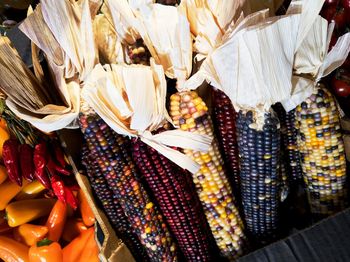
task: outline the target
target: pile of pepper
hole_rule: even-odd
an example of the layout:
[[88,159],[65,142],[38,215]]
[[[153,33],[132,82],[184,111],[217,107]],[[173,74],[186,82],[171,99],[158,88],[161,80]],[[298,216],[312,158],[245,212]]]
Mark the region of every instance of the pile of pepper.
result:
[[17,194],[7,206],[5,209],[1,208],[0,215],[0,259],[6,262],[19,261],[39,262],[88,261],[99,261],[98,256],[98,248],[94,236],[94,226],[95,219],[91,210],[81,190],[78,193],[79,203],[79,210],[75,211],[69,206],[60,200],[42,197],[33,199],[29,198],[40,195],[39,190],[42,194],[46,189],[35,181],[25,186],[19,187],[7,179],[5,182],[0,185],[0,190],[4,189],[8,189],[7,193]]
[[63,152],[55,138],[47,136],[39,142],[35,133],[28,124],[15,118],[7,111],[1,115],[7,120],[0,120],[0,144],[3,144],[1,157],[4,165],[0,165],[0,261],[10,262],[15,261],[45,262],[78,261],[98,261],[98,248],[95,238],[94,229],[95,217],[84,195],[71,174]]

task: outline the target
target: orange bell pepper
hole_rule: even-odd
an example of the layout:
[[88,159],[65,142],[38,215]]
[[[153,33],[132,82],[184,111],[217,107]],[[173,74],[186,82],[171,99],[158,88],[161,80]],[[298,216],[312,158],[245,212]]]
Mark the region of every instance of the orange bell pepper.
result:
[[47,238],[52,241],[56,242],[59,241],[63,231],[64,226],[65,226],[67,215],[67,205],[58,199],[50,213],[50,214],[46,223],[46,227],[47,226],[49,230]]
[[22,187],[19,186],[8,179],[0,185],[1,198],[0,199],[0,210],[4,210],[10,201],[22,190],[24,186],[28,184],[29,183],[25,180],[22,181]]
[[35,245],[32,246],[29,250],[29,262],[63,262],[62,250],[60,244],[56,242],[53,242],[47,239],[43,239],[45,240],[40,241]]
[[13,232],[15,240],[27,245],[27,246],[31,246],[35,244],[44,238],[48,232],[48,228],[45,226],[36,225],[30,224],[24,224],[17,227],[15,228]]
[[63,261],[66,262],[77,262],[83,256],[84,256],[83,252],[84,248],[88,241],[91,235],[94,235],[94,228],[89,228],[88,230],[82,233],[69,244],[65,247],[63,249]]
[[41,217],[45,216],[49,214],[56,201],[57,200],[51,199],[34,199],[30,200],[23,200],[10,203],[6,208],[7,218],[9,226],[14,227],[21,225]]
[[5,166],[1,165],[0,166],[0,184],[2,184],[6,180],[8,176],[7,171]]
[[99,262],[98,253],[99,255],[99,249],[96,242],[94,234],[91,234],[86,244],[81,256],[79,260],[79,262]]
[[8,237],[0,236],[0,259],[1,259],[6,262],[29,262],[28,253],[29,248],[23,244],[16,241]]
[[38,198],[36,197],[45,190],[45,187],[37,180],[35,180],[24,187],[21,191],[15,198],[17,200],[22,200]]
[[63,230],[62,239],[67,242],[70,242],[75,238],[88,229],[81,219],[72,218],[67,220]]
[[78,195],[78,197],[80,204],[79,208],[81,213],[84,224],[88,227],[93,226],[95,222],[95,217],[89,204],[82,189],[80,189]]

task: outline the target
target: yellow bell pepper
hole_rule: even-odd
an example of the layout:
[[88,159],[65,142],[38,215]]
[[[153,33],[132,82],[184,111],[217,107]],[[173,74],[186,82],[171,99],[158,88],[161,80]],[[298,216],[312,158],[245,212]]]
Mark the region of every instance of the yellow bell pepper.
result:
[[45,187],[39,181],[35,180],[24,187],[21,191],[15,198],[17,200],[33,199],[37,197],[39,194],[45,190]]
[[0,185],[0,190],[1,194],[0,201],[0,210],[4,210],[10,201],[21,191],[24,186],[28,184],[29,183],[25,180],[22,181],[22,187],[21,187],[7,179],[5,182]]
[[23,200],[10,203],[6,208],[7,218],[9,226],[14,227],[21,225],[41,217],[45,216],[49,214],[56,201],[57,200],[51,199],[34,199],[30,200]]
[[23,244],[16,241],[10,238],[2,236],[0,236],[0,260],[2,260],[6,262],[28,262],[29,260],[28,254],[29,248]]

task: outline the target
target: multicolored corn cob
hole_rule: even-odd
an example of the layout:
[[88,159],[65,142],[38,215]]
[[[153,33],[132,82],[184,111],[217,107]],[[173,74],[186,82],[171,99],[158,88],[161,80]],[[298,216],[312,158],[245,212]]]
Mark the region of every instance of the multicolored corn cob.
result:
[[138,64],[149,65],[150,61],[151,54],[150,53],[143,41],[140,39],[133,44],[134,45],[130,45],[126,48],[128,48],[127,52],[132,64]]
[[298,130],[297,140],[299,149],[302,157],[302,165],[304,180],[307,186],[311,208],[311,212],[316,215],[330,215],[346,207],[346,163],[338,110],[335,100],[329,91],[322,87],[318,87],[309,98],[308,98],[296,108],[296,127]]
[[[214,237],[219,248],[223,255],[228,259],[233,260],[243,253],[245,238],[243,231],[243,223],[239,215],[238,209],[234,206],[234,198],[230,184],[224,171],[224,163],[219,151],[216,139],[214,139],[208,153],[189,150],[184,150],[184,153],[201,165],[200,171],[193,175],[193,179],[206,216]],[[196,133],[209,135],[210,137],[214,137],[213,125],[206,105],[196,92],[192,91],[186,91],[173,94],[170,99],[170,114],[175,125],[179,126],[182,130]]]
[[103,175],[96,160],[97,158],[95,155],[91,154],[87,147],[88,146],[84,146],[82,156],[82,162],[86,169],[86,173],[89,179],[91,186],[111,224],[117,235],[127,246],[134,257],[136,261],[148,261],[148,257],[146,251],[136,235],[133,231],[125,215],[123,210],[118,201],[114,196],[113,192],[110,190],[106,180]]
[[91,154],[96,155],[96,160],[109,186],[113,193],[117,198],[134,231],[145,248],[150,261],[177,261],[177,248],[158,208],[151,200],[149,196],[141,182],[131,158],[131,141],[127,138],[121,135],[116,134],[100,117],[93,113],[88,115],[81,115],[80,120],[81,129]]
[[228,175],[228,177],[231,181],[234,192],[236,199],[240,199],[239,176],[239,163],[238,148],[236,134],[236,117],[237,113],[235,111],[231,101],[227,95],[223,91],[219,90],[212,89],[213,122],[215,131],[224,160]]
[[280,127],[278,118],[272,113],[266,113],[262,130],[258,130],[258,126],[255,122],[252,110],[245,113],[240,111],[238,115],[236,126],[241,168],[240,173],[241,191],[245,218],[248,232],[253,240],[259,243],[267,243],[273,241],[278,234],[279,225],[280,186],[281,181],[280,174],[279,160],[280,140]]
[[179,246],[187,261],[212,261],[213,259],[210,250],[210,246],[212,235],[205,219],[204,213],[197,195],[195,191],[195,187],[192,180],[191,174],[184,170],[149,146],[142,142],[141,140],[135,139],[133,149],[133,158],[141,173],[147,182],[154,195],[169,226],[179,245]]
[[296,185],[303,181],[302,175],[301,158],[297,143],[297,130],[295,126],[295,109],[290,111],[291,112],[286,112],[281,104],[276,104],[274,108],[280,120],[281,126],[281,134],[282,142],[284,146],[284,150],[286,157],[288,178],[290,185]]

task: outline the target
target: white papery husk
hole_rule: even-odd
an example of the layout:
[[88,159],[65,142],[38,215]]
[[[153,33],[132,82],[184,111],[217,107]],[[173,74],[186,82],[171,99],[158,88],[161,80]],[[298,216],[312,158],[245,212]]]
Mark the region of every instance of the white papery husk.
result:
[[192,43],[189,23],[181,8],[156,4],[151,4],[140,7],[137,13],[137,22],[136,27],[156,63],[162,65],[166,75],[170,78],[179,80],[177,82],[182,82],[190,76],[192,68]]
[[190,24],[191,32],[194,38],[194,50],[197,54],[196,58],[201,61],[209,52],[220,44],[225,33],[228,29],[230,25],[231,27],[239,17],[242,14],[246,4],[245,0],[236,1],[234,0],[222,1],[216,0],[212,1],[206,0],[182,0],[180,6],[184,11]]
[[[213,51],[204,61],[199,71],[190,79],[186,83],[185,88],[193,89],[200,85],[204,80],[210,83],[213,87],[224,91],[230,98],[236,110],[253,110],[256,114],[256,120],[259,126],[263,126],[264,113],[270,109],[271,105],[277,102],[289,97],[291,88],[290,78],[291,80],[294,53],[298,30],[297,24],[299,23],[300,15],[293,15],[277,18],[277,17],[264,20],[264,13],[257,16],[252,15],[244,19],[231,34],[225,43]],[[259,23],[251,26],[251,21]]]
[[185,155],[170,147],[174,146],[200,151],[208,151],[213,138],[179,130],[166,131],[156,135],[152,135],[152,131],[156,130],[161,127],[167,122],[172,122],[165,107],[166,93],[166,82],[162,66],[158,65],[157,66],[151,58],[151,66],[135,65],[97,65],[92,72],[85,84],[82,91],[82,97],[87,104],[115,131],[120,134],[132,137],[138,137],[144,142],[183,168],[195,173],[201,166]]
[[125,54],[123,46],[114,29],[104,14],[98,14],[95,18],[93,22],[93,26],[95,41],[101,61],[102,62],[107,64],[118,63],[125,63]]
[[106,16],[108,20],[112,23],[115,29],[119,39],[125,44],[133,45],[140,36],[139,32],[134,25],[138,22],[137,21],[135,13],[140,7],[154,3],[154,0],[117,0],[119,1],[111,0],[105,0],[102,7],[102,11]]
[[348,33],[339,38],[334,47],[328,52],[330,40],[334,29],[334,24],[328,25],[327,21],[321,17],[318,16],[308,33],[300,45],[296,52],[293,66],[294,70],[292,81],[291,97],[281,102],[287,112],[293,110],[298,105],[307,99],[312,94],[321,78],[329,74],[344,63],[350,51],[350,33]]
[[[0,37],[0,70],[2,73],[0,80],[0,88],[7,96],[6,103],[9,108],[19,117],[27,121],[39,129],[45,132],[49,132],[61,129],[67,126],[78,116],[80,99],[79,88],[79,84],[75,81],[71,81],[66,83],[63,77],[64,69],[54,64],[49,65],[52,72],[54,82],[50,86],[53,90],[47,90],[36,78],[23,62],[16,51],[10,45],[9,40],[5,37]],[[62,103],[58,104],[51,103],[53,96],[61,98]]]
[[[74,78],[78,72],[79,80],[83,81],[98,61],[97,52],[94,40],[91,14],[88,0],[84,0],[79,3],[66,0],[59,1],[51,0],[42,0],[41,3],[29,17],[20,25],[20,29],[42,50],[48,58],[54,61],[57,66],[63,66],[65,71],[64,78]],[[53,43],[54,47],[50,47]]]

